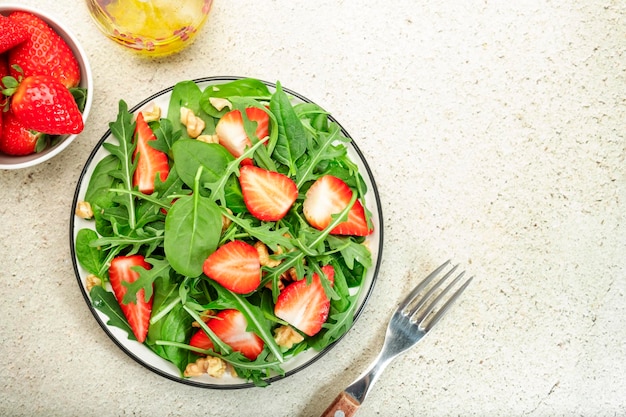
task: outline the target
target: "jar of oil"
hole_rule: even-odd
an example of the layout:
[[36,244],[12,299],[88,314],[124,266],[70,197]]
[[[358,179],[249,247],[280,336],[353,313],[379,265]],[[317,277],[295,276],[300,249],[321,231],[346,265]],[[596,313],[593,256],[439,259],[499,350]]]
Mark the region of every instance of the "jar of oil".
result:
[[162,56],[171,54],[179,51],[192,43],[198,31],[205,23],[210,12],[213,0],[85,0],[90,12],[97,26],[110,38],[120,44],[145,55],[154,56]]

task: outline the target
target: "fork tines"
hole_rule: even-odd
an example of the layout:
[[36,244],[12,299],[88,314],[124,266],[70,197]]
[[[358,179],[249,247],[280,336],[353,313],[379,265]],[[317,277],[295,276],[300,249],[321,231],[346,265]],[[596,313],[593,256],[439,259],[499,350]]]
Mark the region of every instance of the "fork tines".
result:
[[[453,280],[444,287],[444,283],[457,271],[459,265],[453,265],[440,279],[434,280],[438,275],[450,265],[451,261],[449,259],[436,269],[414,288],[408,296],[401,303],[397,309],[404,315],[410,317],[412,322],[416,323],[425,332],[431,329],[444,315],[451,306],[467,287],[473,279],[473,277],[468,278],[459,287],[459,285],[465,274],[465,271],[460,272]],[[455,288],[457,288],[455,292],[449,293]]]

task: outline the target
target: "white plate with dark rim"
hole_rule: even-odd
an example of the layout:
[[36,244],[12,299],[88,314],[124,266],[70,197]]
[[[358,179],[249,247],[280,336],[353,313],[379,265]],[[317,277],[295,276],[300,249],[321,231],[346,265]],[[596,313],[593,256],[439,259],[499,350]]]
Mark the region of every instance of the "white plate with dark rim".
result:
[[[98,323],[104,331],[117,346],[136,362],[157,374],[174,381],[198,387],[217,389],[229,389],[253,387],[251,382],[226,374],[221,379],[205,375],[199,377],[183,378],[176,366],[156,354],[145,345],[129,339],[125,331],[107,324],[108,317],[93,306],[86,285],[87,272],[81,267],[76,258],[75,241],[78,230],[85,228],[94,228],[93,223],[75,216],[75,210],[78,202],[83,200],[92,174],[97,163],[109,154],[102,145],[105,142],[118,143],[108,129],[90,155],[79,177],[71,209],[70,226],[70,246],[73,265],[78,283],[88,307]],[[367,271],[359,297],[354,322],[358,318],[372,293],[382,258],[383,231],[382,212],[379,196],[373,175],[363,155],[352,139],[348,145],[348,156],[356,163],[368,189],[365,199],[367,208],[371,212],[374,231],[365,241],[372,254],[372,267]],[[270,383],[286,377],[302,370],[316,361],[341,341],[343,336],[321,351],[310,349],[283,363],[284,375],[276,375],[265,380]],[[166,111],[174,85],[145,99],[130,110],[131,114],[151,108],[154,103]],[[221,84],[243,78],[234,76],[217,76],[192,80],[202,89],[212,85]],[[283,87],[284,92],[291,97],[294,103],[312,101],[295,92]],[[351,138],[348,132],[330,115],[329,120],[338,124],[344,136]],[[271,91],[275,88],[275,84],[263,81]]]

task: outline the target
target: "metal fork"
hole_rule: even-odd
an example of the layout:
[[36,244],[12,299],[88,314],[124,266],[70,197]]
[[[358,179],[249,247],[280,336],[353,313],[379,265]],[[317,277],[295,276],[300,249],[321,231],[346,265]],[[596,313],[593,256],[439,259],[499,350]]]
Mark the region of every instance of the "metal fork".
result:
[[[401,302],[393,314],[388,325],[382,349],[379,354],[366,371],[343,391],[339,394],[322,415],[322,417],[352,417],[365,399],[370,389],[378,379],[388,364],[397,357],[412,347],[423,338],[444,315],[470,283],[474,277],[468,278],[459,286],[466,272],[461,272],[442,290],[444,283],[457,271],[458,265],[454,266],[428,289],[429,285],[451,262],[447,261],[429,275],[411,291],[409,295]],[[450,294],[455,287],[459,288],[454,292]]]

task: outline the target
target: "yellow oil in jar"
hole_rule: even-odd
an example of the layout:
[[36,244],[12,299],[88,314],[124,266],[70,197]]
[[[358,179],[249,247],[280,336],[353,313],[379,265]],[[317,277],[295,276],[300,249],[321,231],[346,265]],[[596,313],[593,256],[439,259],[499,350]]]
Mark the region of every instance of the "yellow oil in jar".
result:
[[179,51],[192,43],[198,31],[205,23],[211,10],[212,0],[86,0],[91,14],[98,27],[111,39],[131,49],[143,54],[153,56],[162,56],[171,54]]

